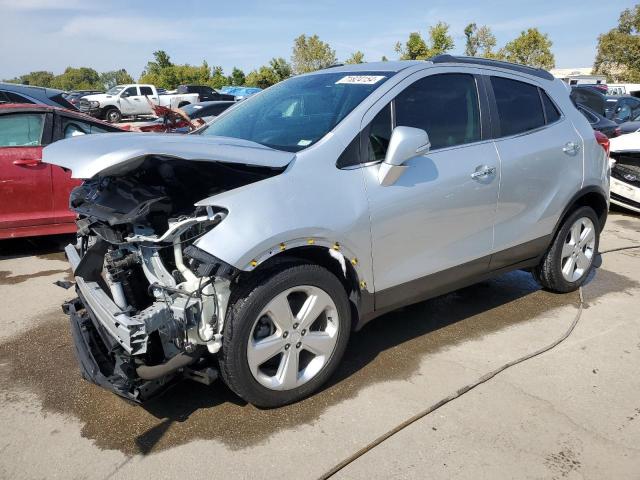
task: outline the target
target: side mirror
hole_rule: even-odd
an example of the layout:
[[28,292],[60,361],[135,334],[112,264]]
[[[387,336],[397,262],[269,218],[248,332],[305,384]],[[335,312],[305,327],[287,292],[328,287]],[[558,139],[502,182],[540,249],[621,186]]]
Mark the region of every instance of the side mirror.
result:
[[427,132],[421,129],[411,127],[399,126],[393,130],[386,154],[385,159],[381,164],[378,174],[379,183],[383,186],[388,186],[394,184],[407,167],[403,164],[410,159],[428,152],[431,146]]

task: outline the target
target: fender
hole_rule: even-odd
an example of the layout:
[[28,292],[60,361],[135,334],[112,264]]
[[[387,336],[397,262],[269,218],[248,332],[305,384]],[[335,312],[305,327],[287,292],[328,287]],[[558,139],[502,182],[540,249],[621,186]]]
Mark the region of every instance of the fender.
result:
[[563,210],[556,223],[550,238],[553,239],[556,235],[561,226],[563,221],[576,205],[589,205],[589,203],[582,203],[581,200],[587,200],[583,197],[594,194],[598,195],[604,203],[605,207],[601,212],[598,208],[594,209],[599,218],[601,232],[604,227],[607,219],[609,206],[609,195],[600,187],[596,185],[591,185],[582,188],[573,195]]

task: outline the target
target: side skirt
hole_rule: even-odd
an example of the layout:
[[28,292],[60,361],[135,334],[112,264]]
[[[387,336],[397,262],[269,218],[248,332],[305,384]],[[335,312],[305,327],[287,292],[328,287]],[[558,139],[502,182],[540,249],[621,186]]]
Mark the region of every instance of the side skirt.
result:
[[[361,301],[359,320],[354,329],[359,330],[367,323],[377,317],[401,307],[421,302],[474,284],[500,275],[515,270],[532,268],[538,264],[551,243],[553,236],[548,235],[514,247],[477,259],[473,261],[419,278],[415,280],[371,294],[366,297],[376,297],[371,301]],[[368,308],[364,305],[374,305]]]

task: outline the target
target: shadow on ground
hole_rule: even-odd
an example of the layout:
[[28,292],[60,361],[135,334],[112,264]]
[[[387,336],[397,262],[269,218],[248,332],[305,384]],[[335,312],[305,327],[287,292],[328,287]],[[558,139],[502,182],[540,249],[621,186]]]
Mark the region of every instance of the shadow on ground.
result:
[[[514,272],[378,318],[352,337],[344,360],[329,384],[319,393],[294,405],[272,410],[261,410],[242,402],[220,382],[209,387],[186,381],[141,407],[133,405],[108,392],[81,380],[73,356],[67,320],[61,313],[53,312],[39,326],[0,346],[0,364],[7,366],[0,378],[2,392],[13,391],[2,401],[16,401],[21,386],[37,393],[45,410],[74,416],[83,423],[82,434],[102,448],[119,450],[127,454],[148,453],[187,443],[196,439],[214,439],[236,450],[263,442],[276,432],[299,425],[313,423],[329,407],[357,395],[361,389],[377,382],[409,379],[426,356],[460,343],[530,320],[558,307],[578,303],[578,294],[556,295],[540,290],[527,272]],[[624,291],[639,286],[635,281],[600,268],[592,282],[590,300],[607,293]]]

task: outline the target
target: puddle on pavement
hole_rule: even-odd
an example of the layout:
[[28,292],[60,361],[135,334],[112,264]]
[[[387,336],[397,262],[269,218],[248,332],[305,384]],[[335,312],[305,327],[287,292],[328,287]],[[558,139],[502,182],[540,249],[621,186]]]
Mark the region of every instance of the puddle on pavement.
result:
[[[0,346],[0,364],[4,364],[0,385],[4,392],[23,386],[37,393],[45,410],[74,416],[83,423],[82,434],[104,449],[117,449],[129,455],[163,450],[199,439],[213,439],[237,450],[263,442],[276,432],[299,425],[313,423],[328,407],[353,397],[363,388],[377,382],[406,379],[416,372],[424,356],[534,318],[554,308],[577,303],[578,294],[557,295],[541,291],[527,272],[513,272],[500,277],[378,318],[352,337],[344,360],[328,386],[315,395],[294,405],[272,410],[261,410],[240,401],[220,381],[209,387],[187,381],[141,407],[133,405],[98,387],[81,380],[73,355],[67,318],[61,313],[53,312],[39,326]],[[637,286],[634,280],[600,269],[589,285],[588,299],[614,291],[618,292]]]
[[0,240],[0,260],[6,259],[35,256],[35,257],[46,260],[59,260],[66,261],[64,253],[64,247],[70,243],[75,243],[76,238],[75,235],[54,235],[53,236],[26,238],[20,238]]

